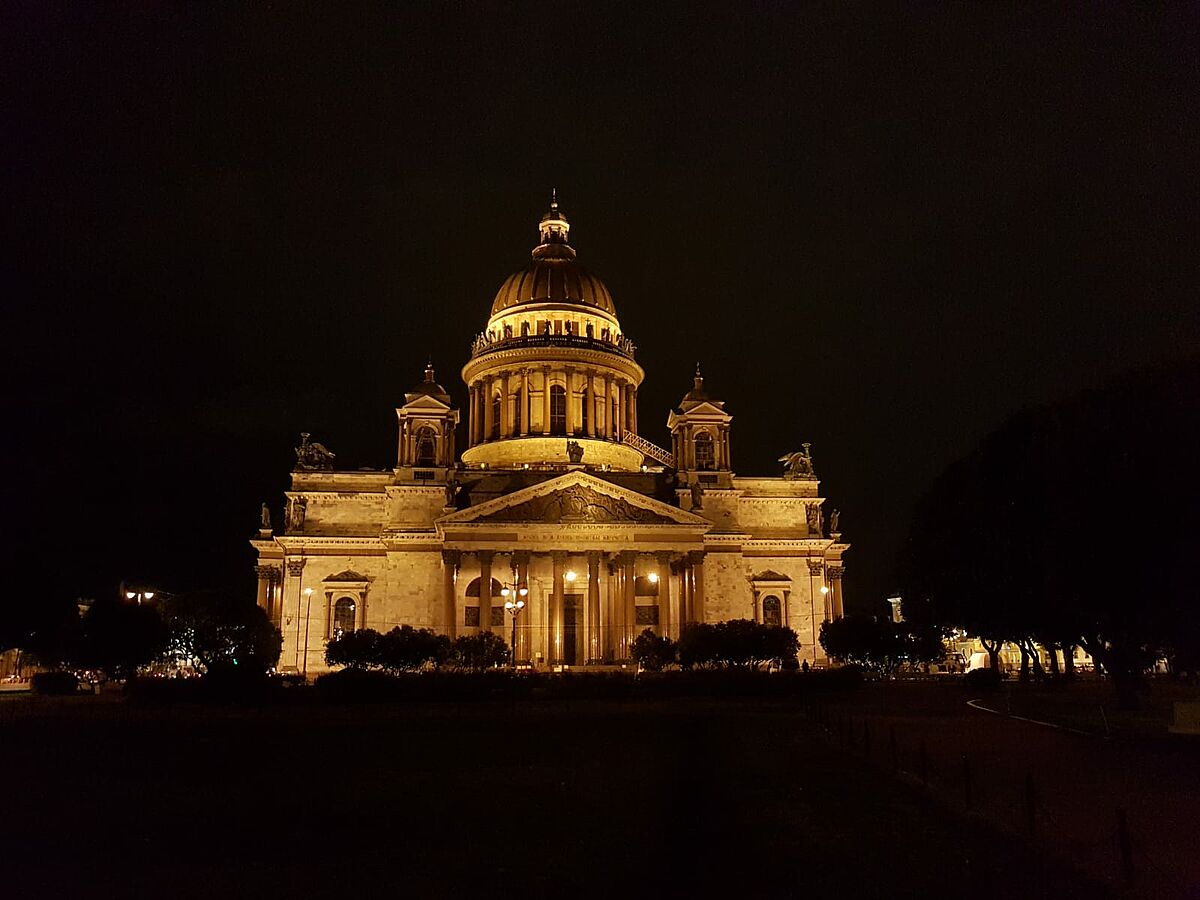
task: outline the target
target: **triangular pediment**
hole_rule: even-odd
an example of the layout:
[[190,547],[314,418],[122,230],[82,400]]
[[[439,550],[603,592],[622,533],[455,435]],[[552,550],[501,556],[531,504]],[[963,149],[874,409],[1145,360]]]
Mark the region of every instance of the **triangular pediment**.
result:
[[332,583],[356,583],[369,581],[365,576],[351,569],[347,569],[338,573],[325,577],[322,581]]
[[439,399],[435,396],[427,394],[420,394],[416,395],[405,395],[412,396],[400,409],[419,412],[423,411],[442,412],[451,408],[450,405]]
[[707,520],[639,493],[610,483],[583,472],[573,472],[438,519],[439,526],[496,523],[523,523],[560,526],[575,524],[617,524],[710,527]]

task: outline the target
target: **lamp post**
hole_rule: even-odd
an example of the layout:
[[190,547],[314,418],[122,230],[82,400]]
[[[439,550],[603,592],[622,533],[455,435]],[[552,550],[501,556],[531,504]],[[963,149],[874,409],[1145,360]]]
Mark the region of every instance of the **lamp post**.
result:
[[[823,584],[820,589],[820,592],[823,598],[823,621],[827,620],[826,615],[827,596],[829,593],[829,587]],[[816,661],[816,648],[817,644],[816,639],[815,618],[813,622],[814,635],[813,639],[814,653],[814,666]]]
[[314,590],[310,587],[304,589],[304,594],[306,599],[305,626],[305,634],[302,667],[302,674],[306,679],[309,632],[309,625],[311,618],[311,597]]
[[139,606],[144,602],[150,602],[156,595],[155,591],[145,590],[139,591],[125,591],[126,600],[135,601]]
[[528,594],[527,587],[516,584],[505,583],[502,588],[501,595],[505,600],[504,608],[510,615],[512,619],[511,634],[511,664],[514,672],[516,668],[517,656],[516,629],[518,616],[525,606],[525,598]]

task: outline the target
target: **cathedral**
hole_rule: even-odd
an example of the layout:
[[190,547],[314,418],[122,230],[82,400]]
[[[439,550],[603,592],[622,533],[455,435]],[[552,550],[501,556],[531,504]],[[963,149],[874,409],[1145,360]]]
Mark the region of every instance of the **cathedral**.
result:
[[810,666],[827,663],[817,641],[820,623],[842,615],[843,543],[835,510],[826,518],[809,447],[782,457],[781,477],[735,475],[731,447],[732,416],[696,370],[692,387],[667,415],[671,447],[658,447],[639,434],[638,390],[645,376],[606,285],[578,263],[564,214],[553,199],[539,226],[539,242],[526,266],[503,281],[460,375],[466,388],[465,446],[459,446],[460,411],[429,365],[397,410],[398,438],[395,467],[380,471],[338,469],[333,452],[302,434],[281,530],[276,530],[264,505],[262,527],[251,543],[257,556],[258,602],[283,632],[279,671],[311,674],[326,671],[325,642],[352,629],[388,630],[403,623],[455,637],[492,629],[514,646],[516,663],[544,670],[623,664],[634,638],[647,628],[675,638],[687,624],[743,618],[794,629]]

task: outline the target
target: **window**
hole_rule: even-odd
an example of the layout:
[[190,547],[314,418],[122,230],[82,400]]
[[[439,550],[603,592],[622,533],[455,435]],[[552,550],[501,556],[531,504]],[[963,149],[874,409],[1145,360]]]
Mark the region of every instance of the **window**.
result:
[[501,401],[498,393],[493,396],[492,403],[492,418],[491,439],[498,439],[500,436],[501,422]]
[[659,593],[659,583],[657,578],[653,579],[648,576],[637,576],[635,579],[635,596],[648,596],[657,597]]
[[491,625],[493,628],[505,625],[505,608],[502,606],[493,606],[491,610]]
[[[466,596],[470,598],[479,597],[481,592],[481,579],[477,576],[469,584],[466,591]],[[494,578],[491,579],[492,595],[493,598],[498,598],[503,587],[500,581]]]
[[566,436],[566,390],[560,385],[553,385],[550,389],[550,433],[553,435]]
[[464,626],[469,627],[479,627],[479,606],[464,607]]
[[431,466],[436,465],[436,438],[434,430],[427,425],[418,430],[416,438],[416,465],[423,466]]
[[346,633],[355,631],[355,622],[356,604],[353,598],[343,596],[335,602],[333,610],[333,618],[332,637],[336,639]]
[[762,603],[762,614],[763,624],[777,627],[782,625],[782,613],[780,599],[776,596],[770,595],[763,598]]
[[711,436],[704,432],[700,432],[695,439],[695,454],[696,468],[700,470],[710,470],[715,468],[714,446]]

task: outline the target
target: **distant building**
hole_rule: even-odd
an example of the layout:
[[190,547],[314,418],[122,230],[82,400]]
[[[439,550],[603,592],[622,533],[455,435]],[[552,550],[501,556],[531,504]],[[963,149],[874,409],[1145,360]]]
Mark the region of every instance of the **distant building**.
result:
[[516,627],[516,659],[540,667],[612,663],[628,659],[631,640],[645,628],[676,637],[684,624],[742,618],[791,627],[800,635],[803,660],[826,662],[816,639],[820,623],[843,614],[842,559],[849,545],[827,527],[809,447],[787,456],[784,477],[743,477],[732,471],[732,416],[696,370],[691,388],[667,417],[671,449],[651,444],[639,429],[638,392],[644,376],[606,285],[578,263],[565,216],[552,200],[529,264],[503,282],[461,373],[466,389],[466,447],[456,445],[460,413],[430,365],[396,410],[399,426],[396,465],[385,472],[341,469],[328,449],[302,436],[282,526],[274,528],[265,509],[263,527],[251,543],[257,555],[258,601],[283,631],[282,671],[322,671],[325,642],[337,634],[366,626],[383,632],[404,623],[454,636],[492,630],[510,638],[504,591],[528,591]]

